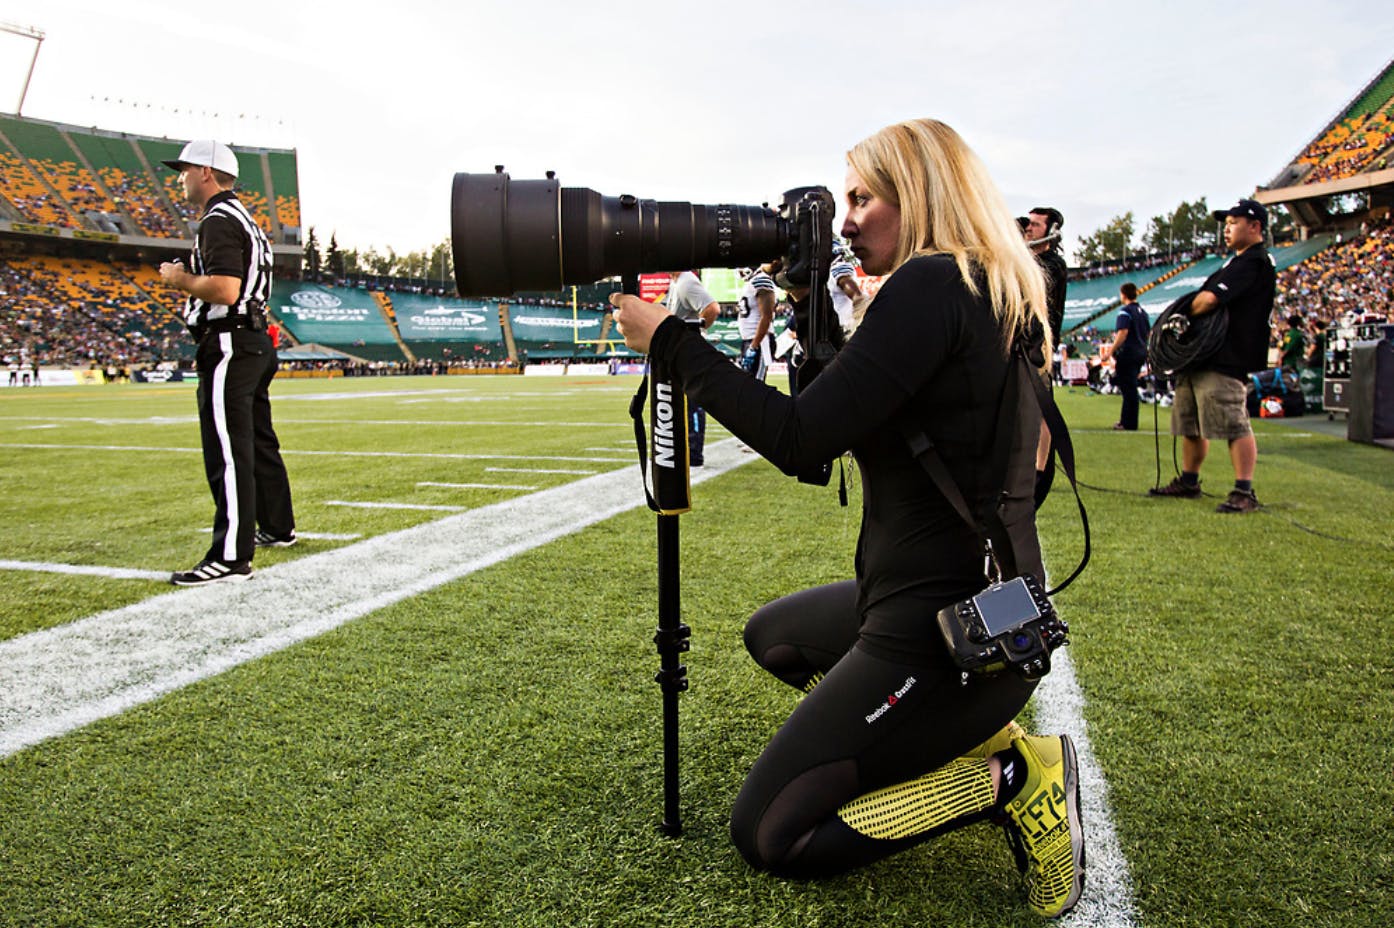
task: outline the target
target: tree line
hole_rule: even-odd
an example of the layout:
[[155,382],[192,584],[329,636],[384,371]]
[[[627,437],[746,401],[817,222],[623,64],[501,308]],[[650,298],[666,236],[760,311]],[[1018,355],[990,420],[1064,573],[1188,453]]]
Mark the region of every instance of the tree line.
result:
[[393,277],[444,281],[448,286],[454,279],[453,257],[449,238],[428,248],[398,254],[389,246],[382,252],[371,246],[365,249],[342,248],[338,245],[336,233],[332,233],[328,244],[322,248],[315,226],[308,229],[303,248],[302,271],[307,278],[316,279],[326,276],[341,278],[360,276]]
[[[1184,201],[1168,212],[1151,217],[1137,239],[1137,222],[1132,210],[1114,217],[1093,233],[1080,239],[1075,255],[1076,264],[1083,265],[1116,261],[1139,252],[1155,254],[1177,254],[1210,250],[1222,243],[1222,224],[1215,220],[1204,196],[1194,201]],[[1269,207],[1271,229],[1275,239],[1281,239],[1292,232],[1291,217],[1282,206]]]

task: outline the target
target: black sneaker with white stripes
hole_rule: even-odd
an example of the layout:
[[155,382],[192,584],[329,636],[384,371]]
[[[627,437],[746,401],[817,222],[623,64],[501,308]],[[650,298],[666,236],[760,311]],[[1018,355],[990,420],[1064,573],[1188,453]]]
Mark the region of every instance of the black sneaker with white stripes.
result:
[[169,579],[172,584],[178,586],[197,586],[220,582],[239,582],[247,580],[252,576],[252,566],[248,563],[227,563],[206,558],[189,571],[174,572]]
[[298,541],[294,530],[283,536],[276,536],[262,530],[257,530],[254,535],[255,547],[266,547],[283,548],[293,546]]

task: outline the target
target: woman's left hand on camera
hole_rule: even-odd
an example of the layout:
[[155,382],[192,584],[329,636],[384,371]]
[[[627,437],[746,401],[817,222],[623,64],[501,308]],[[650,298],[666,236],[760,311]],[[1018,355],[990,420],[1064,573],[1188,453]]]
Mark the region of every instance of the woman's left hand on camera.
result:
[[633,350],[644,354],[648,354],[653,332],[669,315],[667,309],[659,304],[651,303],[631,294],[611,293],[610,302],[614,308],[613,318],[628,347]]

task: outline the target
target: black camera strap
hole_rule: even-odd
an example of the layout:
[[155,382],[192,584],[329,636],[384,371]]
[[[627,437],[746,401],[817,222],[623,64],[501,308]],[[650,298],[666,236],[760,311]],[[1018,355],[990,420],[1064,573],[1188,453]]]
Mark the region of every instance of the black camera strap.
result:
[[[897,425],[912,454],[960,516],[978,536],[988,560],[988,573],[991,580],[1019,576],[1014,547],[997,505],[1004,495],[1012,447],[1012,433],[1018,424],[1020,379],[1024,377],[1032,386],[1052,439],[1051,460],[1058,454],[1062,468],[1071,483],[1083,526],[1084,550],[1080,563],[1064,581],[1046,593],[1051,596],[1064,589],[1078,577],[1088,563],[1091,551],[1087,513],[1078,492],[1073,447],[1067,426],[1051,395],[1027,356],[1019,337],[1014,344],[998,412],[997,430],[994,438],[992,463],[988,473],[989,485],[1000,488],[990,509],[982,514],[974,514],[926,432],[906,416],[897,421]],[[990,575],[995,568],[999,576]]]

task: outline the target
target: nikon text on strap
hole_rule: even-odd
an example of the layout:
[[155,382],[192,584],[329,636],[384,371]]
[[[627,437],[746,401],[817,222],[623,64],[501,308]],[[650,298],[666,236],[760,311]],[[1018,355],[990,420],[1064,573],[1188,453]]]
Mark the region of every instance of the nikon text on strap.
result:
[[[650,356],[649,369],[629,405],[647,502],[650,508],[661,515],[677,515],[690,511],[690,472],[687,423],[687,403],[681,378],[665,364]],[[651,444],[645,433],[643,411],[646,400],[649,404]]]

